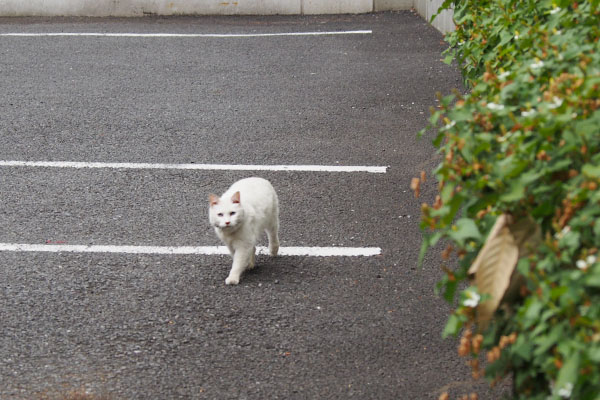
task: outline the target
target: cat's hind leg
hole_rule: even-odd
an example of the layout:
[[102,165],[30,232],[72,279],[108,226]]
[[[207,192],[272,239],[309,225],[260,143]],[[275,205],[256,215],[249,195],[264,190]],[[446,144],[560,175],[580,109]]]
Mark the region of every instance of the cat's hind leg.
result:
[[279,248],[278,226],[278,222],[274,223],[272,227],[266,229],[267,237],[268,235],[269,248],[269,252],[271,256],[277,256]]
[[247,269],[249,270],[254,269],[255,265],[255,261],[256,247],[254,247],[251,254],[249,263]]

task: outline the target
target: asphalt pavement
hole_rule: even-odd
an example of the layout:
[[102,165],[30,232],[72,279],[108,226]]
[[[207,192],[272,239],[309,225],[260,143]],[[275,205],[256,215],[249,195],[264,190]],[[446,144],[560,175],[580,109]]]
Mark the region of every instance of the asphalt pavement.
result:
[[[419,140],[416,133],[425,126],[436,92],[448,93],[461,85],[459,72],[441,62],[442,35],[410,11],[362,15],[237,17],[187,17],[128,19],[0,19],[0,161],[256,165],[385,166],[386,173],[220,170],[157,168],[85,168],[29,166],[0,166],[0,244],[136,246],[220,246],[207,221],[208,193],[222,193],[235,180],[256,174],[270,180],[279,194],[281,213],[281,247],[381,248],[381,255],[341,257],[301,256],[257,257],[257,268],[244,275],[238,287],[224,285],[231,261],[227,256],[203,254],[180,255],[0,250],[0,399],[64,399],[78,394],[88,399],[437,399],[444,390],[459,395],[478,389],[482,400],[497,395],[470,380],[468,368],[456,353],[456,341],[440,339],[449,308],[433,291],[441,273],[437,254],[431,253],[422,269],[416,267],[421,235],[418,227],[420,204],[434,195],[435,181],[426,181],[421,199],[415,199],[408,185],[423,170],[430,172],[438,161],[430,136]],[[181,36],[58,36],[39,33],[167,33]],[[295,35],[308,32],[339,32],[335,34]],[[5,33],[36,34],[29,36],[9,36]],[[223,36],[183,36],[209,33]]]

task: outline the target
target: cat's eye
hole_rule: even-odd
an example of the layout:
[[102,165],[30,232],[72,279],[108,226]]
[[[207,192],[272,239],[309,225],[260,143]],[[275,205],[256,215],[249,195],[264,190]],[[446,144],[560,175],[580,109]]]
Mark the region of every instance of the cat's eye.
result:
[[218,213],[217,215],[218,217],[222,217],[225,215],[222,213]]
[[230,212],[230,216],[232,216],[236,214],[236,212]]

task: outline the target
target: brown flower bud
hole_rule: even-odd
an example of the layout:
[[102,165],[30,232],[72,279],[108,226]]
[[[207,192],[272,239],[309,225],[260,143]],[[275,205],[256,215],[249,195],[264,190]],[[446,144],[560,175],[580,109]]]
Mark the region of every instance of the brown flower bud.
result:
[[414,192],[415,194],[415,198],[418,198],[420,194],[420,182],[419,178],[412,178],[411,182],[410,187]]
[[479,354],[483,340],[483,336],[481,334],[477,334],[472,340],[472,349],[475,354]]

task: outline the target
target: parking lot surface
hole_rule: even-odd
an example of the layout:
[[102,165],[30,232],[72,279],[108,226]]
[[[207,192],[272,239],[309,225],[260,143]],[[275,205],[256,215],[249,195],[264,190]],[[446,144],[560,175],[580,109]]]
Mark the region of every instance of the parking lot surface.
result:
[[[458,72],[441,62],[442,36],[412,12],[341,16],[195,17],[124,19],[0,19],[1,82],[0,128],[0,399],[60,399],[74,392],[109,399],[437,399],[442,391],[472,392],[468,367],[456,356],[455,341],[440,338],[449,307],[433,293],[441,273],[434,253],[420,270],[416,267],[421,235],[418,227],[420,203],[409,188],[410,180],[438,163],[430,138],[416,139],[440,93],[461,86]],[[177,255],[177,249],[220,246],[207,221],[208,193],[223,193],[236,179],[259,175],[271,181],[279,196],[281,211],[281,247],[307,249],[304,255],[257,256],[257,269],[245,274],[236,288],[224,285],[231,258],[199,251]],[[314,253],[317,248],[377,249],[375,255],[325,256]],[[424,198],[432,197],[435,184],[430,179],[422,190]],[[365,167],[356,171],[339,171],[344,166]],[[85,252],[96,245],[107,251]],[[268,171],[258,166],[279,166]]]

